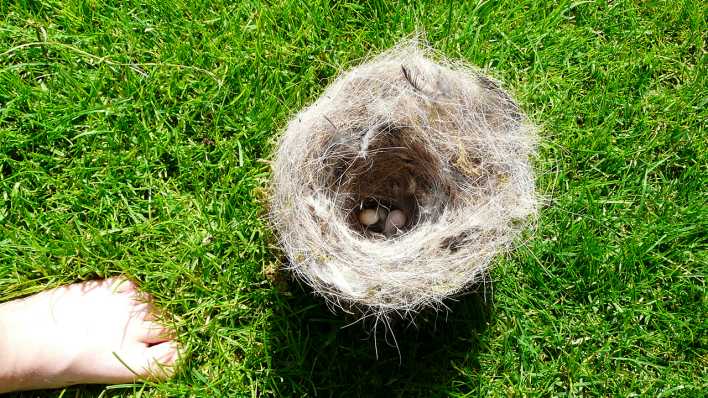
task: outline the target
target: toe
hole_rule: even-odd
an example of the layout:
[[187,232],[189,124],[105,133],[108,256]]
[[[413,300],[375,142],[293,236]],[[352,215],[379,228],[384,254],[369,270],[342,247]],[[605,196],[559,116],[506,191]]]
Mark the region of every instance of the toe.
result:
[[169,378],[174,374],[175,366],[180,354],[179,345],[174,341],[168,341],[150,347],[145,350],[145,357],[146,365],[143,369],[142,377],[151,380],[163,380]]
[[138,291],[137,286],[134,282],[122,276],[114,277],[105,280],[106,285],[111,287],[111,290],[120,293],[133,293]]
[[179,348],[176,342],[168,341],[149,347],[145,346],[121,352],[108,352],[86,358],[73,372],[76,376],[71,382],[63,383],[63,385],[78,384],[115,384],[149,380],[157,381],[166,379],[174,375],[174,366],[179,357]]
[[144,321],[138,324],[138,330],[136,331],[137,337],[141,342],[148,344],[156,344],[166,342],[172,340],[174,337],[174,332],[168,328],[156,322],[147,320],[149,321]]

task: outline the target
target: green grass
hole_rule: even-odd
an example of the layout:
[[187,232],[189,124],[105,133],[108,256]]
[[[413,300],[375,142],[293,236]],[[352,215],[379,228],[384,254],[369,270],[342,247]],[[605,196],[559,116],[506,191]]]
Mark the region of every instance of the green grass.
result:
[[[708,240],[708,210],[706,6],[699,1],[590,1],[382,2],[258,2],[0,1],[0,302],[64,283],[119,274],[131,275],[173,315],[181,338],[191,356],[175,379],[155,386],[79,387],[67,389],[62,396],[401,396],[701,396],[708,388],[708,300],[705,293]],[[353,319],[329,312],[324,304],[294,282],[273,284],[266,276],[280,261],[262,201],[269,176],[268,162],[275,137],[293,113],[316,98],[339,71],[417,31],[425,31],[430,44],[450,57],[467,59],[504,81],[533,119],[543,126],[538,187],[548,198],[537,228],[516,252],[500,260],[491,273],[493,296],[471,295],[450,303],[453,313],[421,316],[418,329],[397,326],[398,351],[386,343],[392,336],[377,332],[378,360],[368,325],[343,328]]]

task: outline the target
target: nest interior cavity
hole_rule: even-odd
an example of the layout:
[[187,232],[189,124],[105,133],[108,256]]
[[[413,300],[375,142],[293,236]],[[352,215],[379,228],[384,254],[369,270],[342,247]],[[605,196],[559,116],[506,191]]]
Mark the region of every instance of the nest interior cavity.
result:
[[[537,210],[531,159],[535,150],[536,130],[499,83],[466,64],[449,62],[416,42],[406,42],[339,76],[316,102],[299,112],[289,123],[279,143],[273,167],[271,218],[289,260],[291,270],[331,303],[346,309],[354,307],[380,316],[393,312],[412,313],[426,307],[438,307],[446,297],[453,296],[481,279],[491,260],[516,238]],[[405,223],[392,229],[385,227],[385,216],[398,209],[405,215]],[[359,220],[363,210],[376,208],[384,218],[368,226]]]

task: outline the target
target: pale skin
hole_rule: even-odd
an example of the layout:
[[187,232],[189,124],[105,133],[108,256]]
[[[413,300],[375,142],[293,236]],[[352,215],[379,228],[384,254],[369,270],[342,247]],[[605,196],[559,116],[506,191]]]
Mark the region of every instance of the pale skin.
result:
[[0,392],[63,387],[76,384],[112,384],[148,380],[159,380],[172,376],[179,349],[172,331],[160,325],[155,318],[155,312],[149,296],[139,291],[134,283],[121,277],[69,285],[45,291],[25,298],[0,304]]

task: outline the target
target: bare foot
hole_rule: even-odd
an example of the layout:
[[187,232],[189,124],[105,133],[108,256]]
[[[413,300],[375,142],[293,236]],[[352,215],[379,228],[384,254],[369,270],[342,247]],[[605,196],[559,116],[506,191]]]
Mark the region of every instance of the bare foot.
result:
[[171,332],[154,321],[149,296],[140,292],[132,282],[121,278],[110,279],[73,284],[42,292],[29,297],[0,304],[0,393],[10,391],[59,387],[77,384],[111,384],[129,382],[141,379],[160,379],[170,377],[179,351]]

